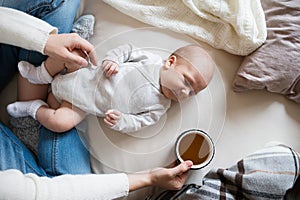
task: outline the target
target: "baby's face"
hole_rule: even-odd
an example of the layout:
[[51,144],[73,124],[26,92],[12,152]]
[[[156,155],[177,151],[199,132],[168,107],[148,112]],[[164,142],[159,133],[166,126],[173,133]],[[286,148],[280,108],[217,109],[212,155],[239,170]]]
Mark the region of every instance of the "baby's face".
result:
[[186,62],[179,62],[178,59],[175,66],[162,71],[160,79],[161,79],[161,86],[163,94],[168,98],[172,100],[177,101],[185,99],[189,97],[193,96],[206,87],[206,83],[201,74],[197,69],[190,64]]

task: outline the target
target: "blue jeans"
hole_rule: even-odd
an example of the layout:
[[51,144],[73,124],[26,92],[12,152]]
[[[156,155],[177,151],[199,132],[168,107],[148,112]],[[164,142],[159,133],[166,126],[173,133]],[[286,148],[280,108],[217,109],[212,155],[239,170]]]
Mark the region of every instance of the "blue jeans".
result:
[[[24,173],[32,172],[42,176],[46,175],[51,176],[68,173],[90,173],[89,154],[83,145],[77,133],[76,128],[62,134],[57,134],[50,131],[43,127],[40,130],[39,162],[38,165],[30,152],[25,147],[11,132],[1,124],[1,136],[0,145],[0,169],[14,168],[19,169]],[[27,13],[41,19],[58,28],[59,33],[66,33],[70,32],[80,1],[81,0],[0,0],[0,6],[13,8]],[[5,86],[17,70],[17,65],[20,60],[25,60],[38,66],[46,57],[38,52],[30,51],[9,45],[0,44],[0,92]],[[10,148],[2,148],[2,145],[7,146]]]
[[[42,176],[46,175],[51,176],[67,173],[90,173],[89,155],[78,136],[76,129],[73,129],[63,134],[56,134],[42,127],[40,131],[39,163],[36,162],[33,156],[26,148],[11,132],[1,124],[0,156],[0,169],[16,168],[20,170],[24,173],[32,172]],[[59,33],[66,33],[70,32],[80,1],[81,0],[0,0],[0,6],[13,8],[27,13],[41,19],[58,28]],[[46,57],[38,52],[30,51],[9,45],[4,44],[0,44],[0,91],[6,86],[17,70],[17,65],[20,60],[25,60],[35,65],[39,65]]]
[[36,161],[35,157],[7,127],[0,122],[0,170],[13,169],[17,169],[24,173],[33,173],[39,176],[48,176],[50,177],[63,174],[84,174],[91,173],[89,158],[89,154],[83,145],[75,129],[70,130],[66,133],[54,134],[50,131],[42,127],[40,130],[40,137],[42,141],[39,146],[39,160]]
[[[74,19],[81,0],[0,0],[0,6],[13,8],[19,10],[36,17],[41,19],[58,28],[59,33],[70,33]],[[0,44],[0,91],[4,88],[14,75],[17,71],[17,64],[20,60],[24,60],[29,62],[35,65],[40,65],[42,61],[46,60],[46,56],[34,51],[30,51],[9,45],[4,44]]]
[[39,165],[45,170],[48,175],[55,176],[63,174],[87,174],[91,173],[90,160],[89,153],[83,144],[75,128],[71,129],[71,130],[64,133],[54,133],[41,125],[39,137],[38,155]]

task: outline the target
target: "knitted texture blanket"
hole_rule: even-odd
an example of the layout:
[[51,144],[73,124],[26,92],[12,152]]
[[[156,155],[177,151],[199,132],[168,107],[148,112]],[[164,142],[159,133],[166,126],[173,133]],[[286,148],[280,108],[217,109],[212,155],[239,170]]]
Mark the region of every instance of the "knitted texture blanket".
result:
[[143,22],[157,27],[166,28],[176,32],[187,34],[201,41],[205,42],[218,49],[222,49],[230,53],[238,55],[248,55],[264,43],[267,33],[264,13],[261,4],[260,0],[253,0],[249,1],[241,0],[150,0],[105,0],[103,1],[120,11],[134,18]]

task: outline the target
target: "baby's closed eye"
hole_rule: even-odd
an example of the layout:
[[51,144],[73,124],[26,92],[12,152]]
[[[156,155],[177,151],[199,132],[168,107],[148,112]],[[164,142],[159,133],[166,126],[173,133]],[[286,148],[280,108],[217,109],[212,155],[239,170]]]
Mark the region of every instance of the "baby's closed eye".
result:
[[189,96],[194,96],[195,94],[194,90],[192,90],[189,92]]

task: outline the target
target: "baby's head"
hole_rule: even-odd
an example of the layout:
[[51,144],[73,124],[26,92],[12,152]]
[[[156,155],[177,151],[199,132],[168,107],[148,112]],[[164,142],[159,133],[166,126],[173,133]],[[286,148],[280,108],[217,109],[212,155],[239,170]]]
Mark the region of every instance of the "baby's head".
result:
[[206,88],[212,78],[214,70],[215,63],[209,55],[204,49],[197,45],[188,45],[178,49],[169,56],[164,65],[161,69],[160,74],[160,81],[162,93],[168,98],[175,101],[181,100],[197,94],[200,91]]

